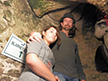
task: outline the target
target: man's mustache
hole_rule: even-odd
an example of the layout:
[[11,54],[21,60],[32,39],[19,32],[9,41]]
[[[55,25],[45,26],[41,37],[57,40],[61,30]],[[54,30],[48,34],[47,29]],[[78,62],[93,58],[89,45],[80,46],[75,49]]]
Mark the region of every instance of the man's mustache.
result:
[[63,27],[64,30],[69,31],[70,31],[71,28],[65,29],[67,28]]
[[64,26],[69,26],[70,28],[70,25],[66,25]]

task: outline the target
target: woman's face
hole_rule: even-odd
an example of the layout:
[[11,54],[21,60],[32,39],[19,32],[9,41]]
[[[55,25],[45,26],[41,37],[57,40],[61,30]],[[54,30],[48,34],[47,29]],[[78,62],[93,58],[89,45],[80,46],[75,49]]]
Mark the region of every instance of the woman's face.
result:
[[55,28],[51,27],[45,32],[45,31],[42,32],[43,36],[43,39],[48,46],[53,43],[57,40],[57,30]]

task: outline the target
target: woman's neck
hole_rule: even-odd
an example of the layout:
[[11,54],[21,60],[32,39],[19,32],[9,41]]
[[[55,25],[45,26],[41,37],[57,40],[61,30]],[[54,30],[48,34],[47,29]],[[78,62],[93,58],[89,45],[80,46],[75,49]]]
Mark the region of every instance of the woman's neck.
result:
[[49,46],[50,45],[47,40],[46,41],[43,37],[43,39],[47,46],[48,45]]

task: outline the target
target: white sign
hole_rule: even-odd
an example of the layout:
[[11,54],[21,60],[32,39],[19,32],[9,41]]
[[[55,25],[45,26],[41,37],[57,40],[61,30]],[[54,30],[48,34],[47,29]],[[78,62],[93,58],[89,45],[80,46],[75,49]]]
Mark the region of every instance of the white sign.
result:
[[25,63],[25,55],[24,51],[27,51],[25,50],[24,50],[26,46],[26,42],[16,36],[17,35],[12,34],[7,43],[5,47],[2,52],[2,54],[13,59],[18,61],[22,63]]

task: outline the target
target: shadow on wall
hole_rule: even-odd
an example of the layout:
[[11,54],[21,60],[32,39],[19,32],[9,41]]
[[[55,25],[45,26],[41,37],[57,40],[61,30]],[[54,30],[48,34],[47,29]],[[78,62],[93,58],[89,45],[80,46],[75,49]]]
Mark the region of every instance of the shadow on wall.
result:
[[[86,36],[88,32],[94,33],[94,29],[95,31],[94,26],[95,24],[98,19],[97,16],[99,13],[97,11],[98,8],[93,5],[92,5],[88,3],[86,4],[80,4],[83,5],[83,11],[82,11],[80,19],[78,21],[82,19],[83,17],[82,29],[82,33],[85,37]],[[79,8],[80,8],[80,7],[79,6]],[[91,35],[91,37],[92,37],[92,36]]]

